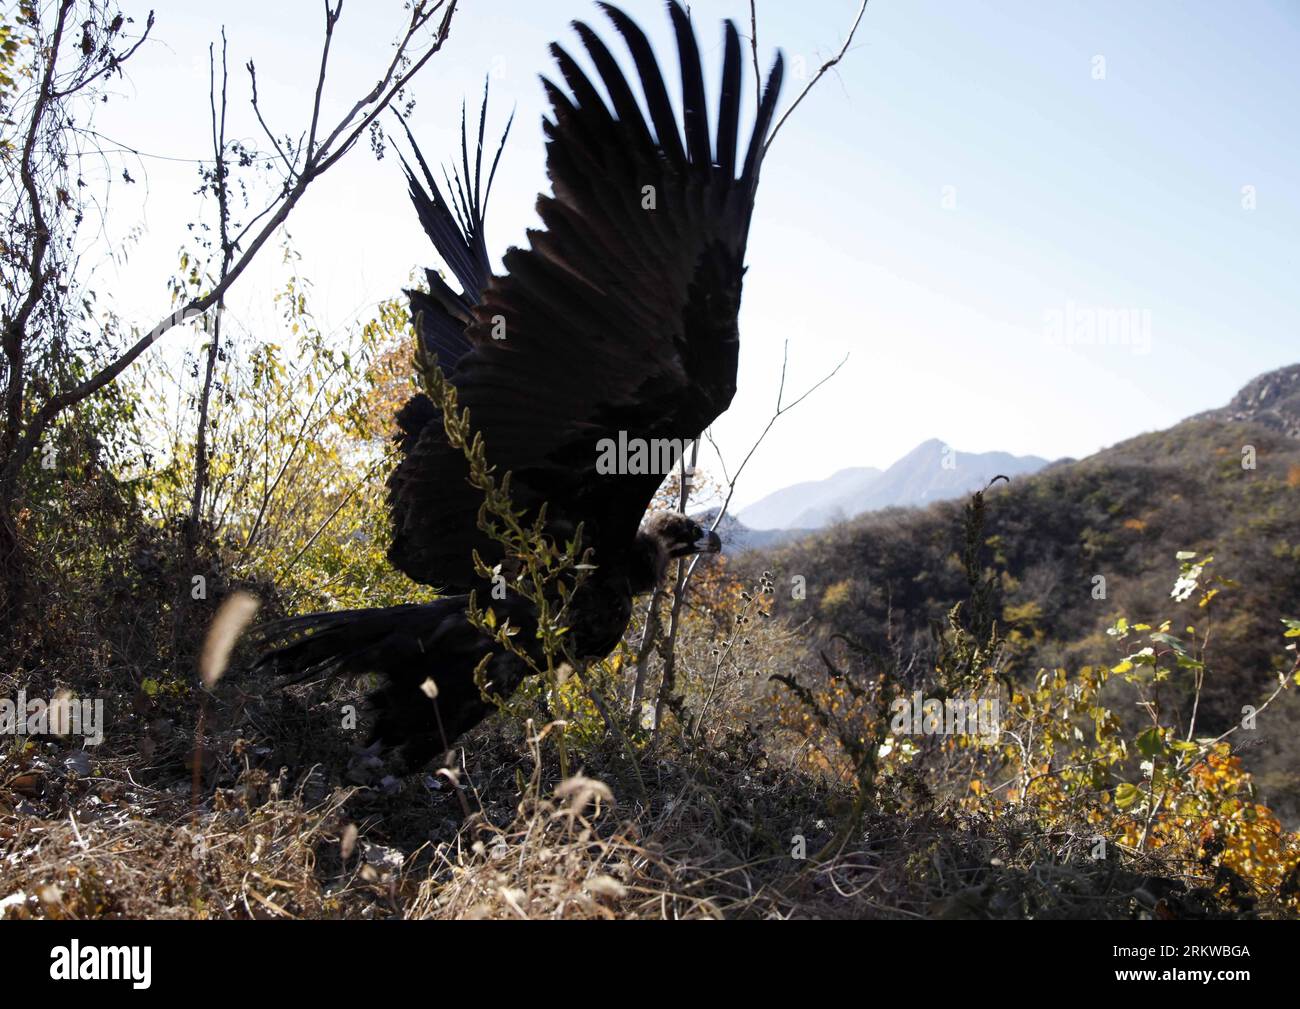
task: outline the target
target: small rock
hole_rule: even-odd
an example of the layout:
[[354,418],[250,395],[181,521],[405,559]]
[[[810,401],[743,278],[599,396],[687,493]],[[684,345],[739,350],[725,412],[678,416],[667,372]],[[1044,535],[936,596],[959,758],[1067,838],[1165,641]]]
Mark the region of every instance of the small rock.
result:
[[390,871],[400,870],[404,863],[405,857],[401,851],[362,840],[361,845],[363,859],[366,864]]
[[45,777],[40,771],[28,771],[16,775],[7,782],[7,787],[13,791],[30,798],[38,798],[43,794],[45,786]]

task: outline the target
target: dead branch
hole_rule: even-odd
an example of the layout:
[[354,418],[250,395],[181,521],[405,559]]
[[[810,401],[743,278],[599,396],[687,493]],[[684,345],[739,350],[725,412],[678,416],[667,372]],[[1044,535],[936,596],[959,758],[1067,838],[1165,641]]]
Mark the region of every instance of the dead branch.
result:
[[[764,146],[765,153],[771,145],[782,126],[803,100],[827,72],[838,64],[847,53],[867,7],[868,0],[862,0],[854,21],[841,47],[835,56],[823,63],[814,76],[780,117],[770,132]],[[751,1],[751,15],[753,10]]]

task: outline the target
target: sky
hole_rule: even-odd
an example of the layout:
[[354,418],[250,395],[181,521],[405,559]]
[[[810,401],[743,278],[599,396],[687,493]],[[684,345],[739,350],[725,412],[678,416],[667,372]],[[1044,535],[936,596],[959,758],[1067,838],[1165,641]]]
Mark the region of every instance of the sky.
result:
[[[1253,376],[1300,360],[1300,178],[1300,59],[1300,2],[870,0],[852,48],[786,122],[765,161],[747,256],[737,397],[712,431],[732,472],[773,414],[786,347],[788,402],[848,358],[834,378],[777,420],[737,484],[735,506],[850,466],[887,466],[926,438],[940,438],[959,450],[1076,457],[1224,403]],[[266,148],[248,102],[247,60],[255,61],[263,111],[278,134],[305,128],[324,30],[320,2],[155,2],[157,25],[95,123],[103,136],[143,154],[126,162],[136,184],[115,183],[107,232],[115,252],[96,277],[126,318],[147,331],[170,307],[167,284],[196,215],[212,212],[197,196],[199,159],[210,156],[207,47],[226,28],[231,76],[230,134]],[[427,158],[440,161],[458,152],[461,98],[476,110],[486,76],[490,79],[489,135],[516,116],[487,213],[488,246],[497,258],[537,223],[532,204],[546,187],[540,119],[546,107],[538,74],[553,74],[547,43],[580,49],[569,22],[586,19],[611,43],[617,38],[589,0],[463,0],[449,40],[413,85],[411,126]],[[360,145],[309,190],[286,224],[324,331],[337,332],[401,290],[415,268],[439,264],[409,204],[398,162]],[[789,64],[783,109],[841,44],[860,0],[757,1],[758,43],[764,68],[779,45]],[[406,17],[398,0],[346,1],[332,50],[323,119],[336,118],[375,82]],[[235,290],[230,311],[258,335],[278,326],[271,293],[286,275],[282,257],[271,247]],[[748,38],[749,6],[739,0],[702,0],[691,5],[712,94],[721,68],[721,19],[732,16]],[[623,5],[650,35],[671,82],[676,74],[668,20],[659,0],[625,0]],[[199,336],[179,328],[151,353],[170,354]],[[708,450],[704,467],[721,475]]]

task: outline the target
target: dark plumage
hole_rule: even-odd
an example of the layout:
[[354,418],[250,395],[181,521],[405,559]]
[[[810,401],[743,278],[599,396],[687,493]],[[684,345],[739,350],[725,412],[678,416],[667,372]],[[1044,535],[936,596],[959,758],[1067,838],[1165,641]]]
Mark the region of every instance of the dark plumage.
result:
[[[781,81],[779,54],[764,88],[753,131],[742,158],[738,143],[743,63],[737,30],[726,22],[716,141],[711,136],[698,48],[685,10],[669,2],[681,66],[683,132],[647,39],[625,13],[601,4],[633,56],[650,122],[610,52],[588,25],[574,24],[611,104],[560,45],[550,47],[569,92],[544,79],[553,117],[543,120],[552,193],[537,200],[544,230],[529,230],[529,247],[508,250],[502,276],[491,275],[483,234],[483,213],[497,159],[482,188],[483,116],[472,168],[467,137],[449,202],[417,149],[406,173],[419,219],[462,290],[428,271],[429,292],[409,292],[420,338],[456,389],[497,473],[510,473],[513,504],[532,515],[545,503],[549,533],[565,541],[580,527],[596,568],[568,606],[571,648],[581,659],[608,655],[627,627],[634,595],[652,589],[672,558],[718,547],[718,538],[682,515],[656,515],[639,527],[663,473],[608,474],[597,469],[602,439],[693,439],[728,406],[735,391],[743,259],[763,150]],[[465,593],[479,586],[472,553],[493,564],[502,549],[477,528],[481,497],[468,483],[464,455],[447,444],[437,407],[419,394],[398,413],[401,460],[388,482],[394,533],[388,558],[412,579],[455,593],[431,604],[294,617],[261,629],[261,640],[281,645],[261,660],[297,675],[380,673],[384,684],[374,695],[377,738],[388,747],[400,747],[409,767],[421,764],[491,712],[471,676],[484,655],[492,689],[507,696],[528,671],[522,659],[499,650],[467,622]],[[522,599],[493,600],[498,616],[521,628],[517,641],[532,641],[535,615]],[[438,686],[434,702],[420,688],[428,678]]]

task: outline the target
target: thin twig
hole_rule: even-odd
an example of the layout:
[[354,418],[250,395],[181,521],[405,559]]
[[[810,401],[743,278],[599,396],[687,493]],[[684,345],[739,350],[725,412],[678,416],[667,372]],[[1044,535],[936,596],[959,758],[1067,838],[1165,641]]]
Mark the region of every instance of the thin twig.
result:
[[[301,171],[282,195],[257,217],[271,216],[210,292],[197,296],[159,321],[151,330],[98,372],[76,385],[53,396],[33,412],[13,450],[6,451],[0,487],[11,485],[21,467],[31,455],[54,417],[114,382],[139,356],[176,325],[200,315],[221,302],[264,245],[289,216],[311,183],[341,159],[361,134],[441,48],[447,40],[458,0],[442,0],[430,7],[415,3],[409,24],[388,67],[376,86],[362,97],[315,150],[306,150]],[[416,35],[442,8],[446,8],[430,48],[403,72],[398,72]],[[321,95],[318,89],[312,112],[312,124],[318,123]],[[350,133],[346,133],[358,114],[370,109]],[[323,48],[328,49],[334,24],[330,21]],[[243,231],[233,244],[242,244]],[[14,430],[6,433],[12,439]]]
[[808,94],[828,71],[839,63],[847,53],[864,14],[868,0],[862,0],[853,24],[839,51],[834,57],[822,64],[812,79],[797,96],[778,120],[772,129],[764,145],[764,153],[770,147],[781,127]]

